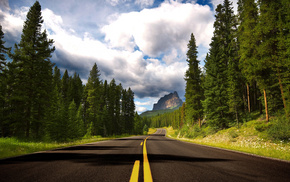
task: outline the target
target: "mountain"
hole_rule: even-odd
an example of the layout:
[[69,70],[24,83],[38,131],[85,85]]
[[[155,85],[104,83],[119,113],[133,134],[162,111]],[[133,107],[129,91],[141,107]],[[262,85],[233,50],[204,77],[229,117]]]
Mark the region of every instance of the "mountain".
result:
[[182,106],[183,102],[182,101],[179,97],[177,92],[175,91],[174,93],[170,93],[170,94],[163,96],[165,97],[160,98],[156,104],[154,104],[153,109],[153,111],[160,110],[170,109]]
[[139,116],[143,117],[150,117],[155,116],[159,114],[162,114],[172,112],[182,106],[183,102],[179,97],[177,93],[178,92],[174,92],[164,96],[165,97],[160,98],[157,103],[153,105],[153,109],[152,111],[148,111],[144,112]]

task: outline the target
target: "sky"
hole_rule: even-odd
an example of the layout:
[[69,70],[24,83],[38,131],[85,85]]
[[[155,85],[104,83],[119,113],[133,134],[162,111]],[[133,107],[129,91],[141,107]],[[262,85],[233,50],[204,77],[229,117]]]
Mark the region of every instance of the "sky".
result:
[[[159,98],[169,93],[177,91],[181,99],[184,100],[185,88],[184,74],[188,67],[186,60],[187,45],[192,32],[195,36],[201,69],[204,65],[204,61],[213,34],[214,8],[224,0],[81,0],[39,0],[42,10],[42,14],[44,22],[42,28],[47,30],[48,37],[54,40],[55,51],[52,55],[51,61],[59,67],[62,73],[67,69],[71,76],[76,71],[80,76],[84,84],[87,83],[88,75],[95,62],[98,66],[101,74],[100,79],[111,81],[113,78],[125,88],[131,88],[135,94],[136,111],[140,113],[148,110],[152,110],[153,104],[157,102]],[[34,4],[35,0],[0,0],[0,21],[4,35],[5,47],[11,47],[20,42],[23,25],[30,7]],[[237,8],[237,0],[233,0],[234,12]]]

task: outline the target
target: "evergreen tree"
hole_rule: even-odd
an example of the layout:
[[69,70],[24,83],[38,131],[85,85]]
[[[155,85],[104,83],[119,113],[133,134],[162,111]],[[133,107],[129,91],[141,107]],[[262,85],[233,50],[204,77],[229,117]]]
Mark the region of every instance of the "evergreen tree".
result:
[[80,127],[79,122],[77,116],[77,110],[78,110],[74,101],[74,99],[70,104],[68,110],[68,123],[66,129],[68,134],[67,137],[70,141],[71,140],[78,138],[80,134],[79,127]]
[[290,2],[287,0],[281,0],[281,6],[278,13],[279,18],[278,25],[279,32],[278,35],[278,52],[279,60],[277,63],[277,72],[281,93],[286,114],[287,118],[288,117],[290,116],[290,73],[289,69],[290,65],[290,16]]
[[100,134],[104,133],[101,130],[102,126],[103,126],[100,113],[101,107],[101,100],[100,102],[102,87],[101,82],[99,76],[100,78],[100,74],[96,63],[94,65],[90,73],[88,80],[88,82],[85,89],[86,89],[87,95],[87,108],[86,112],[88,113],[87,116],[88,123],[93,123],[93,135]]
[[121,132],[125,133],[129,133],[129,128],[130,128],[128,119],[129,117],[129,112],[128,114],[129,106],[128,100],[129,102],[128,94],[126,89],[124,89],[122,90],[122,94],[121,111],[121,118],[120,122],[123,127],[122,129],[123,131]]
[[56,49],[52,46],[53,40],[47,38],[47,31],[41,32],[41,28],[43,21],[41,14],[41,7],[38,1],[36,1],[29,11],[23,29],[20,44],[15,44],[14,53],[9,54],[13,61],[9,64],[10,80],[10,97],[9,103],[11,107],[11,122],[15,123],[14,131],[18,131],[21,136],[25,133],[26,138],[30,136],[30,133],[37,138],[40,134],[47,105],[48,105],[50,94],[53,89],[51,85],[52,79],[52,64],[50,61],[51,53]]
[[218,5],[216,9],[216,19],[214,23],[214,35],[211,42],[210,47],[210,54],[207,56],[205,65],[206,73],[205,81],[204,86],[204,90],[205,100],[203,101],[204,111],[207,121],[211,126],[219,128],[226,128],[231,120],[232,117],[229,112],[229,107],[230,99],[234,99],[229,97],[229,68],[230,60],[234,58],[233,51],[233,43],[235,27],[234,25],[235,21],[235,17],[232,9],[231,4],[228,0],[224,0],[223,5]]
[[121,103],[120,103],[122,87],[121,85],[116,85],[115,79],[114,79],[110,82],[109,86],[108,95],[108,118],[109,118],[106,124],[108,133],[109,135],[116,134],[121,134],[122,128],[120,121]]
[[82,82],[78,74],[75,72],[73,76],[70,80],[69,95],[70,95],[69,98],[75,101],[77,108],[79,107],[81,100],[83,92],[83,87]]
[[134,96],[134,92],[132,91],[130,87],[129,87],[127,92],[128,96],[128,112],[127,110],[128,116],[128,132],[132,134],[133,132],[134,124],[135,108]]
[[2,26],[0,23],[0,77],[2,80],[3,74],[3,72],[6,66],[6,59],[5,54],[7,54],[7,50],[8,51],[11,49],[4,46],[5,42],[3,39],[4,39],[4,34],[2,30]]
[[257,52],[258,40],[256,36],[255,28],[257,24],[258,20],[258,11],[257,6],[254,0],[239,0],[238,5],[239,5],[238,9],[239,13],[239,22],[240,24],[238,30],[238,34],[239,50],[238,52],[240,57],[239,62],[239,69],[240,67],[242,73],[246,80],[247,90],[247,101],[248,111],[251,112],[250,92],[249,87],[250,84],[255,83],[256,79],[255,67],[255,63],[257,60]]
[[76,138],[80,138],[84,136],[85,132],[85,130],[83,118],[83,109],[82,105],[79,105],[79,107],[77,111],[76,120]]
[[143,134],[143,126],[142,119],[138,114],[136,111],[134,118],[134,134],[139,134],[139,135]]
[[65,71],[61,81],[61,93],[62,97],[65,107],[69,108],[68,107],[70,102],[70,96],[69,92],[70,88],[70,79],[68,73],[68,72],[66,69]]
[[46,133],[49,138],[53,141],[62,141],[63,137],[67,130],[66,125],[65,127],[66,117],[64,114],[64,107],[61,95],[61,93],[60,93],[57,85],[55,85],[54,89],[51,96],[50,103],[50,107],[47,108]]
[[6,100],[7,84],[7,76],[6,63],[6,59],[5,55],[10,49],[5,47],[4,45],[5,43],[4,38],[4,34],[2,30],[2,26],[0,24],[0,136],[5,136],[7,135],[5,130],[7,130],[5,122],[7,111],[5,111]]
[[[277,104],[276,108],[282,105],[278,103],[274,100],[278,97],[274,95],[276,90],[279,88],[276,80],[273,80],[273,78],[278,77],[280,88],[283,93],[283,87],[281,79],[281,70],[283,69],[283,65],[280,64],[281,60],[279,58],[278,44],[279,28],[278,24],[279,20],[279,16],[278,13],[281,7],[281,1],[259,0],[260,13],[258,26],[256,26],[257,35],[260,41],[258,48],[258,54],[259,58],[256,63],[257,79],[260,88],[263,90],[265,107],[266,116],[266,120],[269,121],[269,100],[272,105]],[[285,101],[284,95],[281,100]],[[274,86],[275,83],[278,86]],[[281,98],[281,96],[277,98]]]
[[189,68],[186,72],[185,76],[186,84],[185,94],[186,102],[186,113],[187,121],[193,125],[192,121],[199,121],[200,124],[200,122],[203,116],[203,108],[201,102],[202,99],[203,101],[203,91],[201,81],[201,71],[199,67],[199,60],[197,60],[197,48],[195,38],[193,34],[191,34],[191,38],[188,44],[187,60]]
[[226,54],[228,61],[228,71],[227,69],[228,77],[228,88],[227,90],[229,98],[228,102],[229,108],[229,113],[230,113],[235,116],[238,125],[239,123],[239,116],[242,111],[243,101],[243,90],[240,88],[243,88],[244,83],[243,82],[244,80],[242,76],[241,71],[239,67],[238,44],[237,39],[237,20],[234,14],[233,9],[230,5],[231,4],[224,4],[225,8],[226,16],[229,17],[229,24],[227,28],[228,32],[229,31],[228,35],[229,43]]
[[56,66],[54,67],[53,76],[53,85],[54,87],[57,86],[59,94],[60,92],[61,94],[62,83],[60,69]]

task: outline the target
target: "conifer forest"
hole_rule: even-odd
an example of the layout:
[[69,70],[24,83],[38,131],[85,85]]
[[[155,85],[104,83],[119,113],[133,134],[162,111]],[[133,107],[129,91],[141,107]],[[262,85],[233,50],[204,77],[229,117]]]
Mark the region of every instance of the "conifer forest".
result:
[[15,43],[13,48],[5,47],[3,39],[5,36],[0,25],[0,131],[1,137],[43,138],[55,141],[68,141],[83,137],[96,135],[107,136],[125,134],[143,134],[144,128],[170,126],[176,129],[180,129],[185,126],[209,127],[215,130],[224,129],[234,125],[238,126],[243,123],[249,121],[253,112],[263,115],[266,123],[271,123],[274,116],[278,118],[270,126],[276,130],[271,130],[271,135],[277,139],[286,140],[290,139],[290,14],[290,0],[239,0],[237,15],[234,14],[232,1],[224,0],[215,10],[214,31],[209,50],[202,68],[198,56],[195,35],[191,34],[188,44],[187,58],[188,68],[183,76],[186,82],[185,93],[185,104],[174,112],[143,119],[135,112],[134,93],[130,88],[125,89],[113,79],[109,82],[100,79],[100,71],[96,63],[91,69],[87,83],[83,84],[77,72],[70,76],[66,69],[61,76],[61,71],[51,60],[52,55],[55,50],[54,41],[48,38],[46,30],[42,31],[43,19],[41,15],[41,6],[37,0],[30,9],[23,27],[20,43]]
[[[211,40],[210,48],[206,58],[204,67],[200,68],[200,62],[197,58],[197,49],[195,37],[193,33],[188,44],[187,60],[188,64],[188,69],[185,74],[186,88],[186,103],[180,108],[172,113],[169,113],[151,118],[152,122],[152,126],[158,127],[163,126],[172,126],[176,129],[195,125],[200,128],[204,127],[208,127],[212,130],[218,130],[227,128],[236,125],[238,128],[241,123],[249,121],[252,113],[262,114],[266,124],[262,127],[267,128],[271,127],[268,134],[275,139],[288,141],[290,137],[290,122],[289,118],[290,108],[290,32],[290,1],[286,0],[279,0],[275,1],[267,0],[238,0],[238,15],[234,14],[232,2],[228,0],[224,0],[222,4],[218,5],[216,9],[214,27],[214,34]],[[275,117],[275,122],[272,118]]]
[[[0,135],[3,137],[12,137],[38,139],[46,139],[52,141],[69,141],[84,137],[97,136],[95,135],[108,136],[125,134],[143,134],[144,121],[135,113],[134,94],[131,88],[125,89],[113,79],[109,82],[100,79],[100,71],[95,63],[90,72],[87,83],[84,85],[78,74],[69,75],[67,69],[62,76],[60,70],[50,59],[55,49],[53,40],[47,38],[46,30],[42,31],[41,27],[44,20],[41,15],[41,6],[37,0],[29,11],[22,30],[21,41],[12,48],[8,48],[4,46],[2,26],[0,26],[0,40],[1,52],[0,72],[1,76],[0,83]],[[11,61],[7,61],[7,54]]]

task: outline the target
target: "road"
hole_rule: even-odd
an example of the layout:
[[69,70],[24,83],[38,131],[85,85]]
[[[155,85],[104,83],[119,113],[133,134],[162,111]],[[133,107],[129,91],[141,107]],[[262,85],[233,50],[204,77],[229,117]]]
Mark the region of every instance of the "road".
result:
[[83,181],[123,181],[151,181],[174,182],[180,181],[184,182],[189,181],[229,181],[233,182],[240,181],[269,181],[274,182],[290,180],[290,163],[242,154],[188,143],[166,138],[164,129],[158,129],[155,134],[148,136],[140,136],[117,139],[88,144],[56,150],[43,152],[4,160],[0,160],[0,181],[4,182],[23,181]]

